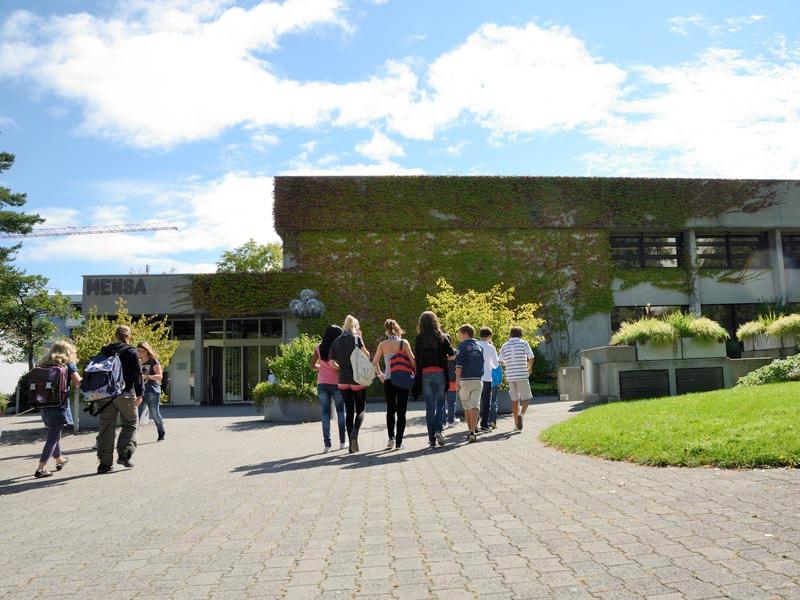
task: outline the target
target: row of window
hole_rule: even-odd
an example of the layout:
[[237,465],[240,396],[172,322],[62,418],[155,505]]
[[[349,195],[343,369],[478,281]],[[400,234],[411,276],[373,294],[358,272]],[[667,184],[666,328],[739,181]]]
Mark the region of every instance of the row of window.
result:
[[[203,319],[203,336],[205,340],[237,339],[281,338],[283,334],[283,322],[281,318],[252,318],[248,319]],[[175,319],[167,323],[172,329],[172,336],[178,340],[195,340],[195,324],[194,320]]]
[[[750,268],[757,269],[770,267],[767,233],[730,233],[728,234],[700,234],[696,236],[697,255],[696,260],[698,268],[715,268],[719,269],[742,268]],[[643,235],[622,235],[610,237],[612,260],[615,266],[621,268],[676,268],[685,266],[685,249],[683,235],[677,234]],[[784,267],[788,269],[800,269],[800,235],[784,234],[782,239]]]

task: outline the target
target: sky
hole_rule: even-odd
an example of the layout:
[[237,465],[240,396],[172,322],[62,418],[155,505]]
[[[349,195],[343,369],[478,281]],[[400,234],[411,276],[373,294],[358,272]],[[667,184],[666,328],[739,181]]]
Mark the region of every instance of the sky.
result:
[[178,231],[27,239],[17,257],[19,267],[49,277],[51,287],[70,293],[81,290],[81,275],[143,272],[211,272],[220,253],[253,238],[261,242],[278,241],[272,225],[273,176],[296,174],[596,175],[601,176],[800,178],[800,3],[793,0],[745,1],[449,0],[175,0],[170,2],[143,0],[0,0],[0,149],[17,155],[14,167],[0,177],[0,184],[28,194],[26,209],[42,214],[48,227],[169,221]]

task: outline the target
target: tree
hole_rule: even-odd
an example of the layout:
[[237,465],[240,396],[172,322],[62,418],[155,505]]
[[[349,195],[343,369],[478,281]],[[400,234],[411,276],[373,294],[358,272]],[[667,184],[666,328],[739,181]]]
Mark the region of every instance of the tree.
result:
[[66,318],[74,313],[69,298],[58,292],[50,294],[46,287],[48,279],[39,275],[30,275],[4,265],[0,270],[0,351],[9,362],[27,361],[29,369],[33,368],[35,357],[41,354],[47,344],[53,341],[58,332],[57,326],[53,323],[52,318]]
[[[45,221],[37,214],[31,214],[10,210],[5,207],[21,207],[26,203],[27,197],[25,193],[13,193],[10,188],[0,186],[0,232],[25,234],[30,232],[33,226]],[[10,169],[14,163],[15,155],[0,151],[0,174]],[[4,264],[11,260],[18,249],[19,245],[0,248],[0,263]]]
[[283,261],[282,245],[278,243],[258,244],[255,240],[251,239],[243,245],[223,253],[217,263],[217,271],[221,273],[258,273],[281,270]]
[[538,331],[545,325],[545,320],[536,316],[537,311],[542,307],[538,304],[528,303],[514,306],[514,287],[504,288],[501,282],[483,293],[470,289],[459,294],[444,278],[439,278],[437,282],[438,292],[427,296],[430,309],[436,313],[444,331],[448,333],[455,343],[458,326],[468,323],[477,329],[485,325],[492,329],[494,342],[498,347],[508,340],[511,326],[520,326],[523,330],[525,339],[535,348],[545,339]]
[[102,347],[114,341],[114,334],[117,327],[124,324],[131,328],[131,343],[135,345],[143,341],[148,342],[159,356],[159,360],[164,370],[168,367],[178,345],[178,341],[170,337],[171,330],[167,323],[167,316],[161,317],[154,315],[143,315],[136,319],[131,316],[128,310],[126,301],[122,297],[116,300],[117,312],[113,319],[97,315],[95,306],[92,308],[83,325],[75,331],[74,338],[78,351],[79,362],[84,364],[93,356],[99,353]]

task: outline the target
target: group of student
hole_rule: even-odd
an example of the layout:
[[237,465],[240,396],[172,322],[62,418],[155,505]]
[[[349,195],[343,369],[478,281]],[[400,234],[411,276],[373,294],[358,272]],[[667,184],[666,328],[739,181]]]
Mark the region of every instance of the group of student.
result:
[[[95,447],[99,461],[97,469],[98,475],[113,471],[113,456],[118,416],[121,423],[121,429],[116,445],[118,458],[116,463],[129,468],[134,468],[131,459],[137,447],[137,432],[139,420],[146,406],[157,428],[158,442],[165,439],[164,420],[160,411],[161,383],[163,375],[157,352],[146,342],[142,341],[134,348],[131,344],[131,331],[129,326],[118,326],[115,332],[115,340],[102,348],[100,354],[110,356],[118,355],[124,382],[122,393],[102,403],[98,414],[99,430]],[[60,405],[41,408],[41,417],[47,429],[47,436],[34,477],[39,478],[49,477],[54,474],[46,467],[52,458],[55,462],[56,471],[61,471],[70,460],[62,454],[60,441],[64,427],[74,424],[69,402],[72,386],[80,386],[82,379],[77,367],[77,350],[70,341],[62,340],[54,343],[40,363],[39,367],[58,366],[67,368],[69,386]]]
[[[510,391],[515,430],[522,430],[524,415],[532,398],[529,380],[535,356],[520,327],[511,327],[509,339],[498,352],[492,342],[493,331],[487,327],[481,327],[476,340],[474,326],[465,323],[457,331],[459,343],[455,349],[449,336],[442,330],[438,317],[430,310],[420,315],[413,345],[403,337],[404,331],[394,319],[387,319],[384,324],[386,338],[377,347],[373,357],[363,341],[358,319],[348,314],[342,326],[332,325],[327,327],[311,358],[311,365],[318,372],[317,385],[318,397],[322,410],[322,431],[325,454],[332,450],[330,423],[333,403],[338,419],[339,450],[349,446],[349,453],[359,452],[358,437],[364,418],[367,386],[356,381],[351,358],[356,348],[373,363],[376,375],[382,383],[386,402],[387,449],[402,449],[409,395],[424,399],[429,448],[445,446],[444,430],[461,422],[455,416],[456,396],[461,402],[467,427],[468,443],[477,442],[477,434],[495,429],[498,411],[497,390],[503,378],[503,367]],[[396,373],[394,383],[392,377],[392,364],[404,364],[396,356],[401,355],[410,363],[414,376],[410,386],[407,378]]]

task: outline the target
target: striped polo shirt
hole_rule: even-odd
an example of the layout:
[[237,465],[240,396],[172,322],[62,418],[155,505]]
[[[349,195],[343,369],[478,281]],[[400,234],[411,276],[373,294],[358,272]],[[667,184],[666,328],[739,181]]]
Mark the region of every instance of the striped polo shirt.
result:
[[533,358],[534,355],[528,342],[522,338],[511,337],[501,348],[499,358],[504,363],[506,370],[506,380],[511,381],[527,380],[529,376],[527,365],[528,359]]

